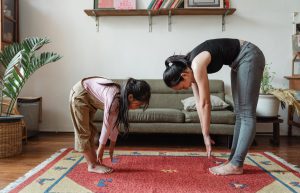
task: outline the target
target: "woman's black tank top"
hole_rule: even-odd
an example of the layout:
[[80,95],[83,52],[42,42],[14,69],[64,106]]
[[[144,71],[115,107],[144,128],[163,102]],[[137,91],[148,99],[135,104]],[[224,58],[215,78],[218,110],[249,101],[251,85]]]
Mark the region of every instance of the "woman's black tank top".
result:
[[211,55],[211,61],[207,68],[207,72],[210,73],[214,73],[220,70],[221,69],[223,65],[230,65],[235,59],[238,55],[240,51],[240,41],[237,39],[222,38],[224,39],[214,39],[208,40],[202,43],[196,47],[190,52],[187,55],[187,59],[191,65],[194,58],[200,53],[204,51],[208,51]]

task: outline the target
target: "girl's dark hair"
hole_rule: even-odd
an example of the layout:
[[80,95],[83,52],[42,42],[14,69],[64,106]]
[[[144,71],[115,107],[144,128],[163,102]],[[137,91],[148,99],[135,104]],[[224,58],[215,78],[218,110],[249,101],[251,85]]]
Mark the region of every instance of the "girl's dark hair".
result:
[[173,55],[166,59],[165,64],[166,68],[163,74],[163,79],[165,83],[168,87],[173,87],[180,83],[179,82],[183,80],[182,76],[181,75],[184,70],[186,70],[186,68],[190,68],[190,64],[185,55]]
[[129,129],[129,123],[128,116],[129,104],[128,97],[131,93],[132,94],[134,99],[144,103],[144,108],[143,106],[144,111],[148,107],[151,95],[151,91],[150,86],[146,81],[142,80],[137,80],[133,78],[130,78],[122,85],[120,94],[118,95],[119,101],[119,113],[114,127],[119,126],[122,124],[124,128],[125,134],[128,133]]

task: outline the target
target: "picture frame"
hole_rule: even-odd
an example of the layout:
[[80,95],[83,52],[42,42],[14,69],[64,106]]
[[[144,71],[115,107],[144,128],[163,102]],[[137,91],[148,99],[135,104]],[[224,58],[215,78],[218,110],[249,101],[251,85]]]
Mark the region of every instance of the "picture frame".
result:
[[114,0],[94,0],[94,9],[114,9]]
[[224,0],[184,0],[184,8],[224,8]]

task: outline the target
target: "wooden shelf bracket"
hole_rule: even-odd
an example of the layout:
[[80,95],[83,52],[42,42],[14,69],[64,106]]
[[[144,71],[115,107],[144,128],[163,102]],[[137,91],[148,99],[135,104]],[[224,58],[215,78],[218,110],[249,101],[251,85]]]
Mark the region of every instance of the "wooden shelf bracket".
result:
[[225,21],[225,17],[229,14],[229,10],[225,10],[227,11],[222,15],[222,32],[226,31],[225,30],[225,26],[226,22]]
[[168,13],[168,30],[170,33],[172,29],[171,28],[172,23],[171,16],[172,18],[171,8]]
[[222,32],[226,31],[225,30],[225,15],[222,15]]
[[92,11],[93,13],[94,18],[95,16],[96,30],[98,33],[99,31],[99,16],[96,16],[98,15],[94,12],[96,11]]
[[149,32],[152,32],[152,17],[151,10],[146,11],[148,12],[148,18],[149,28]]

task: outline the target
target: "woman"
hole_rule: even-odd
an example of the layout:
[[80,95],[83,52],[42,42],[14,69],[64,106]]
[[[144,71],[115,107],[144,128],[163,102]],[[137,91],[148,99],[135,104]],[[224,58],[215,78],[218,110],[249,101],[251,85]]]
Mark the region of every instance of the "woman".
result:
[[[75,133],[75,151],[82,152],[87,162],[88,168],[88,172],[103,173],[108,173],[112,172],[112,169],[102,164],[103,155],[106,143],[109,137],[110,141],[109,153],[111,161],[112,159],[115,145],[119,131],[120,125],[124,126],[125,133],[129,131],[128,112],[129,109],[136,109],[142,106],[146,109],[149,103],[151,94],[150,91],[150,86],[145,81],[129,78],[125,84],[122,87],[110,80],[100,77],[92,77],[83,79],[73,86],[70,95],[70,107]],[[97,133],[97,129],[93,122],[93,118],[98,108],[104,110],[103,124],[99,141],[99,146],[96,153],[95,149],[94,138]]]
[[185,89],[192,87],[196,100],[197,111],[200,119],[203,136],[208,156],[211,154],[211,144],[214,143],[209,134],[210,122],[211,115],[210,112],[210,96],[208,74],[218,72],[224,64],[231,67],[231,80],[232,94],[234,102],[234,109],[236,116],[236,121],[234,131],[233,141],[230,155],[228,161],[221,165],[209,169],[212,174],[221,175],[242,174],[244,160],[248,150],[255,136],[256,118],[256,109],[262,75],[264,70],[265,60],[264,56],[261,50],[252,43],[236,39],[212,39],[204,42],[196,47],[186,55],[175,55],[170,57],[165,61],[166,69],[163,74],[163,78],[167,86],[176,90]]

